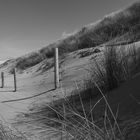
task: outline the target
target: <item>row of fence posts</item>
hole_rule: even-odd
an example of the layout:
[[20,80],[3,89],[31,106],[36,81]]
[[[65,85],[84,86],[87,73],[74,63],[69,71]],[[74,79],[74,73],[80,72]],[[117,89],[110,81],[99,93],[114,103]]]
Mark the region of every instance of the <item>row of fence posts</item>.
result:
[[[16,92],[17,90],[17,86],[16,73],[16,68],[13,69],[14,85],[14,89],[13,92]],[[4,76],[4,72],[1,72],[1,88],[4,88],[5,86]]]
[[[59,76],[59,59],[58,48],[55,48],[54,51],[54,81],[55,89],[56,89],[60,87]],[[17,90],[17,85],[16,72],[16,68],[13,69],[14,84],[14,88],[13,92],[16,92]],[[5,84],[4,86],[4,72],[1,72],[1,88],[4,88]],[[63,139],[63,132],[61,132],[61,139]],[[64,129],[64,127],[66,126],[62,125],[62,129]],[[68,136],[67,134],[67,138],[68,140]]]
[[[59,63],[58,52],[58,48],[55,48],[54,51],[55,55],[54,56],[54,81],[55,89],[59,88],[60,84],[59,83]],[[17,90],[17,85],[16,72],[16,68],[13,69],[14,83],[14,90],[12,91],[16,92]],[[4,88],[5,84],[4,77],[4,72],[1,72],[1,88]]]

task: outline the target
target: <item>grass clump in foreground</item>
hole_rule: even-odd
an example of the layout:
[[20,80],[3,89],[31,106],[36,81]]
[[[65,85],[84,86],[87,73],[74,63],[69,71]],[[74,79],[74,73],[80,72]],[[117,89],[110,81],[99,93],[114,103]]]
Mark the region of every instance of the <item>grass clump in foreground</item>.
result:
[[[81,88],[75,81],[76,88],[71,96],[55,101],[49,104],[44,104],[31,112],[28,116],[31,122],[37,121],[35,122],[43,125],[44,129],[49,128],[51,134],[57,134],[61,136],[61,139],[84,140],[121,140],[125,139],[125,138],[117,121],[118,113],[119,109],[116,109],[116,112],[112,111],[111,107],[107,99],[107,92],[116,88],[123,82],[131,78],[132,76],[132,71],[135,69],[136,65],[131,70],[131,64],[128,58],[130,57],[132,63],[137,62],[136,55],[135,46],[130,46],[130,52],[125,48],[107,47],[103,56],[104,56],[102,60],[102,64],[97,62],[98,60],[94,61],[94,64],[91,64],[95,67],[90,68],[90,80]],[[63,88],[62,93],[64,94]]]
[[20,132],[19,131],[12,128],[1,122],[0,123],[0,140],[27,140],[26,136],[25,136]]
[[127,80],[131,77],[131,74],[128,61],[128,58],[130,54],[126,54],[126,51],[123,45],[121,48],[120,48],[116,46],[106,46],[104,52],[103,57],[104,58],[100,60],[96,59],[92,60],[90,70],[91,81],[91,85],[93,85],[95,81],[103,91],[109,91],[113,89],[118,87],[121,83]]

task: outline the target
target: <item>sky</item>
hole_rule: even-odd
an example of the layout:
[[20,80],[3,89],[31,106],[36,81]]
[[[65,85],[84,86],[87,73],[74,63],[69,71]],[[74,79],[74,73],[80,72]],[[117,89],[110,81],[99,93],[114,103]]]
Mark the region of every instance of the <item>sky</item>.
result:
[[59,39],[64,35],[71,33],[79,29],[85,25],[95,22],[102,18],[106,15],[123,8],[129,5],[136,0],[0,0],[0,62],[8,59],[17,57],[30,52],[38,50],[43,47]]

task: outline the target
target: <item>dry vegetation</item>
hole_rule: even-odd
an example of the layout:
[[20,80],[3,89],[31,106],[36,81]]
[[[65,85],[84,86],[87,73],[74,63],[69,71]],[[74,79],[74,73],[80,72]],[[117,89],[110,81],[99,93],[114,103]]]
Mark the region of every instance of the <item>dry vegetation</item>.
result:
[[13,128],[9,126],[8,126],[2,122],[0,122],[0,140],[27,140],[27,137],[23,134],[14,128]]
[[[82,86],[75,82],[76,88],[71,94],[71,96],[67,97],[65,96],[61,99],[53,102],[49,104],[44,104],[36,108],[32,109],[32,110],[27,116],[29,117],[23,119],[27,123],[33,122],[37,120],[37,125],[41,124],[45,128],[50,128],[53,135],[58,135],[62,137],[62,139],[85,140],[122,140],[126,137],[122,130],[125,128],[120,127],[117,119],[118,115],[118,109],[112,111],[110,104],[108,103],[107,96],[108,91],[112,90],[120,86],[120,84],[132,78],[134,69],[136,69],[138,61],[136,58],[135,50],[135,46],[130,46],[129,52],[124,48],[127,48],[123,46],[119,47],[111,47],[109,46],[105,49],[103,57],[102,66],[98,62],[94,60],[92,61],[94,68],[94,70],[92,66],[90,69],[90,79],[83,84]],[[133,69],[130,69],[132,64],[129,64],[129,57],[131,57],[133,64]],[[100,110],[99,113],[95,113],[94,110],[99,107]],[[62,86],[62,94],[65,95]],[[102,102],[102,105],[99,103]]]
[[[28,55],[18,58],[14,60],[14,67],[16,67],[19,69],[24,70],[37,64],[41,62],[42,60],[52,58],[54,54],[53,49],[56,47],[60,48],[59,49],[59,54],[62,55],[65,53],[74,51],[80,49],[88,48],[98,46],[96,45],[101,45],[105,43],[110,44],[114,43],[121,44],[125,44],[135,42],[140,40],[140,32],[139,34],[140,28],[140,14],[139,16],[140,3],[138,2],[122,11],[109,15],[104,18],[99,22],[95,24],[83,27],[81,30],[63,39],[57,41],[41,49],[37,52],[32,53]],[[10,64],[6,64],[7,66]]]
[[[105,17],[103,20],[96,25],[91,25],[94,27],[85,27],[80,31],[73,35],[69,36],[69,37],[52,44],[42,49],[35,53],[16,59],[15,67],[19,69],[24,70],[37,64],[41,62],[42,60],[52,58],[54,54],[52,50],[56,47],[60,48],[59,49],[59,53],[61,56],[68,52],[71,52],[80,49],[94,47],[106,43],[108,45],[105,49],[102,61],[93,59],[91,62],[91,68],[89,69],[90,79],[86,80],[83,85],[79,85],[75,81],[76,88],[71,94],[71,96],[60,99],[49,104],[44,104],[36,108],[33,108],[29,114],[25,114],[25,118],[23,119],[26,123],[35,122],[39,125],[43,125],[44,129],[48,128],[51,129],[51,133],[54,135],[58,134],[61,135],[62,139],[83,140],[121,140],[126,139],[125,134],[117,119],[118,115],[118,109],[112,110],[110,105],[107,99],[107,93],[112,90],[118,87],[124,82],[131,79],[137,71],[139,66],[139,59],[136,58],[136,54],[135,45],[131,47],[126,52],[126,47],[122,46],[108,46],[114,43],[117,44],[125,44],[137,41],[139,41],[140,37],[139,31],[140,27],[140,16],[139,12],[140,8],[140,3],[136,3],[123,11],[117,13],[117,14]],[[5,131],[2,124],[1,129],[0,138],[3,140],[9,140],[13,139],[16,140],[16,137],[9,135],[9,131]],[[99,113],[95,115],[94,109],[101,103],[99,102],[103,102],[102,105],[103,105]],[[65,95],[62,86],[62,93]],[[129,62],[129,58],[131,58],[131,63]]]

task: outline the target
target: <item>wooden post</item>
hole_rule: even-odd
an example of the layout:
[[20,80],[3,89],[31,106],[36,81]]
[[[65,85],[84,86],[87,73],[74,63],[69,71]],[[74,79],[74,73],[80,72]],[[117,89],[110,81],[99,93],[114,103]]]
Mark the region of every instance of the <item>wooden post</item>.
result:
[[58,48],[55,48],[55,52],[54,61],[55,66],[54,67],[54,79],[55,81],[54,80],[55,84],[55,89],[59,88],[59,66],[58,53]]
[[1,72],[1,88],[4,88],[4,72]]
[[16,73],[16,68],[13,69],[14,79],[14,92],[18,91],[17,90],[17,86]]

